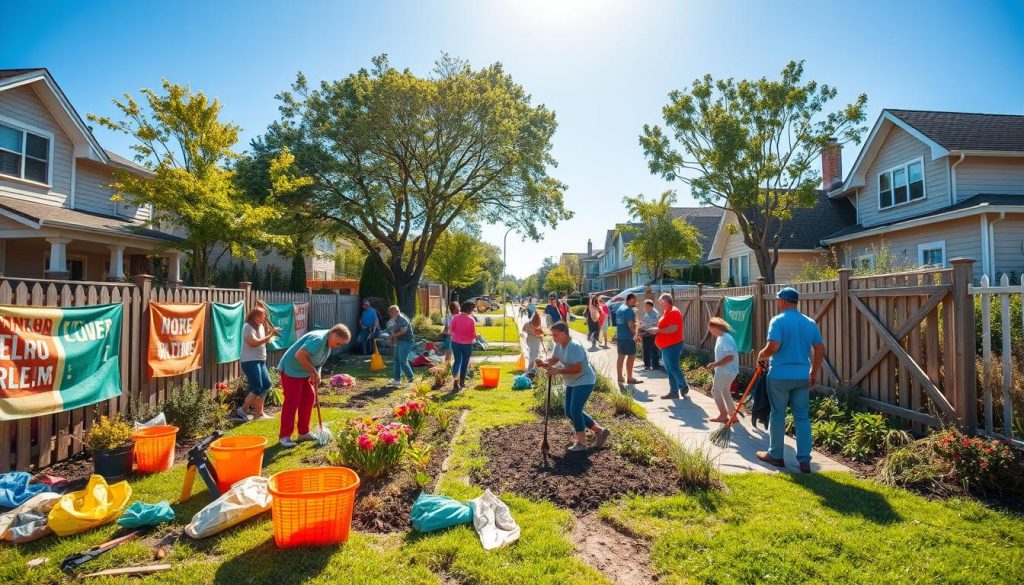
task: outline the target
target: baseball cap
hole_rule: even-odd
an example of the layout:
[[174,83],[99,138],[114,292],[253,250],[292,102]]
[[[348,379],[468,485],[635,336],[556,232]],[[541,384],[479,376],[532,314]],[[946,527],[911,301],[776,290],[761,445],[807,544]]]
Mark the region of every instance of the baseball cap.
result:
[[799,292],[795,288],[789,287],[785,287],[778,292],[778,298],[791,303],[797,303],[799,300]]

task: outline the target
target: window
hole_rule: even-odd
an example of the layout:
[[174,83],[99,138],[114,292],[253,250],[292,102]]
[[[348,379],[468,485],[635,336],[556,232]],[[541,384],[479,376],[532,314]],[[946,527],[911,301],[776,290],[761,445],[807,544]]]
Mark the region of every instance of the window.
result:
[[921,267],[945,267],[945,240],[941,241],[919,244],[918,247],[918,262]]
[[746,255],[735,257],[729,259],[729,275],[732,279],[735,286],[744,286],[749,285],[750,277],[750,257],[748,253]]
[[879,174],[879,208],[884,209],[908,203],[925,198],[925,193],[923,173],[923,159],[919,159]]
[[0,174],[45,184],[49,184],[50,139],[30,132],[21,130],[4,124],[0,124]]
[[875,266],[875,257],[873,253],[867,253],[855,256],[853,256],[850,267],[854,269],[873,269]]

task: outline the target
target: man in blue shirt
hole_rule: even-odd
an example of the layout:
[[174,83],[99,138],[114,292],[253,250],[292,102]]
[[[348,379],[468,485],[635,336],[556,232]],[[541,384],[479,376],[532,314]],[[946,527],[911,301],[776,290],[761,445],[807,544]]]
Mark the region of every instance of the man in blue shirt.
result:
[[[633,370],[636,354],[637,322],[635,308],[637,304],[637,296],[633,293],[629,293],[624,301],[616,311],[616,336],[617,358],[616,366],[617,380],[620,388],[624,389],[626,384],[637,384],[641,382],[633,377]],[[622,371],[625,364],[625,377]]]
[[771,320],[768,329],[766,346],[758,353],[758,362],[771,361],[767,375],[768,393],[771,410],[769,422],[769,450],[756,452],[758,459],[779,467],[784,467],[783,455],[786,411],[787,406],[792,408],[796,430],[797,450],[797,461],[802,472],[809,473],[812,436],[809,414],[809,394],[820,371],[826,349],[820,331],[814,320],[800,313],[797,308],[799,293],[794,288],[786,287],[779,291],[777,302],[778,315]]
[[544,310],[550,321],[550,326],[561,321],[561,315],[558,310],[558,302],[556,296],[550,293],[548,303]]
[[379,329],[379,318],[378,314],[367,298],[362,301],[362,310],[359,321],[360,325],[359,340],[361,350],[364,355],[371,353],[372,342],[377,336]]

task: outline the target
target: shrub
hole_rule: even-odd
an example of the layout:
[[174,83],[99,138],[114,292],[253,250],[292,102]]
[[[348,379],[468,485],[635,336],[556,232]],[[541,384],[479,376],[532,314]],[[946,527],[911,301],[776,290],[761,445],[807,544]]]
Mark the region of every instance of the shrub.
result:
[[[1024,342],[1020,342],[1021,337],[1015,337],[1013,343],[1019,347],[1013,347],[1010,362],[1011,372],[1010,400],[1013,419],[1011,424],[1015,436],[1024,436]],[[991,393],[992,398],[993,430],[1000,431],[1005,430],[1003,388],[1004,384],[1003,357],[994,350],[989,364],[991,377],[987,386]],[[983,393],[986,386],[984,378],[984,357],[976,358],[977,385],[979,391],[978,413],[984,417]],[[1001,349],[1001,337],[997,337],[993,331],[993,344]]]
[[[547,398],[547,383],[548,377],[544,371],[538,369],[537,374],[534,380],[533,395],[536,402],[535,411],[543,416],[545,410],[545,405]],[[553,381],[551,391],[550,416],[555,417],[564,416],[564,386],[560,378]]]
[[646,413],[642,407],[634,401],[632,397],[626,394],[616,392],[608,393],[607,399],[616,416],[627,416],[637,418],[646,418]]
[[837,420],[815,420],[812,424],[812,438],[814,445],[833,451],[841,451],[846,440],[847,433],[847,429],[841,421]]
[[360,295],[365,298],[372,297],[379,301],[374,305],[378,312],[390,305],[397,303],[397,295],[393,286],[387,278],[381,259],[375,254],[368,254],[363,264],[359,286]]
[[425,418],[427,403],[418,401],[410,401],[396,407],[393,412],[397,420],[410,428],[413,435],[417,433],[422,426]]
[[586,313],[588,306],[587,304],[580,304],[582,305],[577,305],[570,308],[573,315],[580,317],[583,317]]
[[491,327],[495,325],[495,323],[493,318],[489,316],[486,316],[484,320],[484,324],[482,324],[486,327]]
[[202,388],[195,382],[191,380],[184,380],[180,386],[174,387],[170,390],[168,397],[162,408],[168,423],[179,428],[179,437],[184,438],[191,438],[200,436],[219,426],[223,419],[223,412],[220,405],[209,390]]
[[145,423],[161,413],[161,407],[157,406],[151,407],[147,402],[142,400],[141,396],[130,397],[128,404],[129,413],[125,418],[126,422],[131,423]]
[[850,422],[847,441],[843,448],[843,454],[857,460],[867,460],[880,453],[910,442],[911,438],[905,431],[891,429],[883,416],[878,413],[853,413]]
[[991,488],[998,487],[1001,481],[1007,478],[1015,459],[1014,453],[1010,447],[996,440],[965,436],[956,428],[950,428],[940,432],[936,437],[936,450],[948,463],[954,476],[968,491],[983,492]]
[[102,416],[90,428],[85,443],[92,450],[108,450],[118,448],[133,442],[133,430],[131,425],[124,421],[119,414],[112,417]]
[[711,361],[701,352],[687,350],[683,355],[681,359],[681,366],[684,371],[694,370],[705,366]]
[[686,372],[686,381],[690,387],[701,389],[703,391],[709,391],[713,382],[714,376],[713,372],[703,367],[700,367]]
[[809,409],[812,420],[816,421],[843,421],[848,420],[850,413],[850,406],[846,401],[842,400],[836,395],[828,395],[830,396],[818,397],[811,400]]
[[934,435],[893,450],[879,463],[878,480],[883,484],[897,487],[925,489],[932,493],[942,493],[949,490],[944,488],[943,481],[946,471],[936,450],[936,441]]
[[614,449],[625,459],[642,466],[653,466],[666,459],[668,455],[668,449],[666,444],[658,435],[647,428],[634,426],[629,426],[620,430],[614,444]]
[[717,473],[708,448],[692,450],[672,442],[670,453],[671,460],[675,468],[679,483],[685,487],[696,489],[709,489],[717,485]]
[[429,317],[422,314],[418,314],[411,318],[411,322],[415,332],[418,332],[430,329],[433,327],[433,323]]
[[610,393],[621,394],[621,393],[617,384],[611,380],[611,378],[597,371],[594,391],[598,393]]
[[444,319],[441,313],[435,312],[429,314],[429,318],[432,324],[436,326],[443,326]]
[[366,417],[356,420],[345,426],[337,440],[338,447],[331,464],[348,466],[356,470],[364,479],[372,479],[382,476],[400,464],[407,448],[412,430],[406,425],[397,422],[385,424]]

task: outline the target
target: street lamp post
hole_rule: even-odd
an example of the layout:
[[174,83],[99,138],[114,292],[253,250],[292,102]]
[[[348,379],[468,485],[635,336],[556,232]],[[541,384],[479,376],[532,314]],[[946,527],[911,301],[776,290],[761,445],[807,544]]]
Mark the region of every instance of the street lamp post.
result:
[[501,287],[502,293],[502,299],[501,303],[502,311],[502,330],[501,343],[499,353],[500,357],[503,358],[505,345],[506,320],[507,314],[506,298],[507,258],[507,237],[515,227],[510,227],[506,232],[503,238],[503,256],[502,279]]

